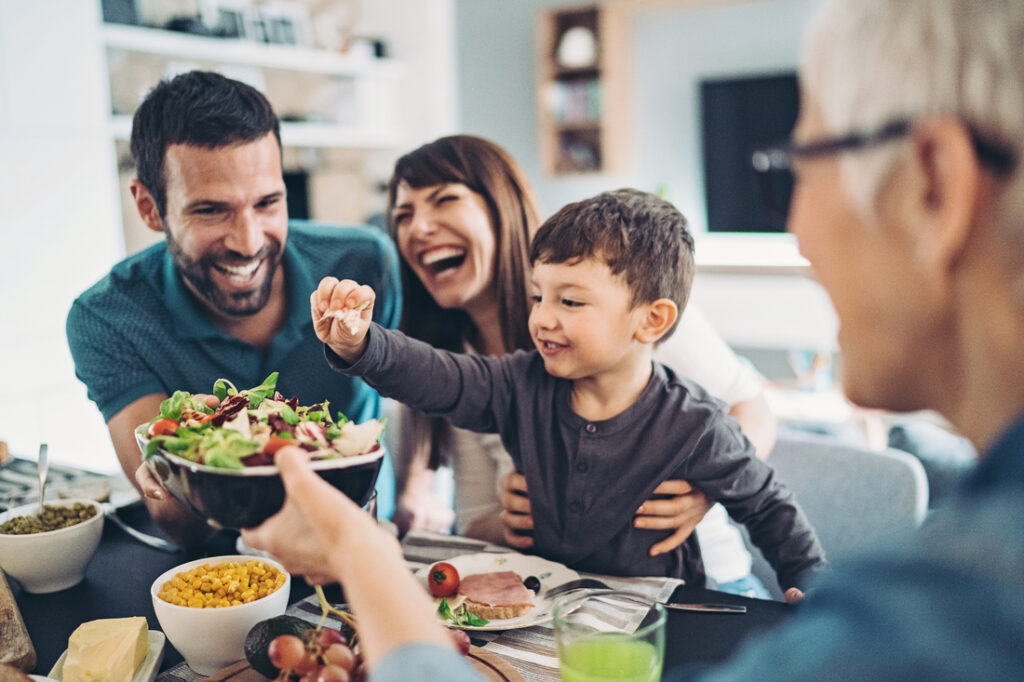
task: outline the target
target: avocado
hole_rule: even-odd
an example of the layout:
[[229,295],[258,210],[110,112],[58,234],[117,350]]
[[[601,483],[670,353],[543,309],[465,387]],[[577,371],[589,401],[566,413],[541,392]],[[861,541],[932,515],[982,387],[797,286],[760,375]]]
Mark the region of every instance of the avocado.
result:
[[253,626],[247,635],[244,646],[245,656],[251,667],[256,671],[269,679],[275,679],[280,671],[269,660],[268,649],[271,642],[278,636],[288,634],[303,638],[304,631],[313,629],[314,625],[298,617],[283,615],[262,621]]

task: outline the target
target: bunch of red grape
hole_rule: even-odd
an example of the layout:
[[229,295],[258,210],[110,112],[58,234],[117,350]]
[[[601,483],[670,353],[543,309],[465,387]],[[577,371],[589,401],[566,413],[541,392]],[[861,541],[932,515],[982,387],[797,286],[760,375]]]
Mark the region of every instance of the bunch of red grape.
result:
[[[344,635],[337,630],[324,628],[319,630],[311,629],[306,631],[303,638],[288,634],[280,635],[271,641],[267,651],[270,662],[281,671],[278,680],[297,680],[301,682],[363,682],[367,676],[361,656],[350,647]],[[457,650],[463,655],[468,655],[471,643],[468,635],[461,630],[454,629],[449,631]]]
[[345,637],[340,631],[324,628],[319,630],[308,629],[303,638],[287,634],[276,637],[270,644],[267,652],[271,663],[281,670],[278,680],[300,680],[300,682],[349,682],[365,678],[361,659],[349,646]]

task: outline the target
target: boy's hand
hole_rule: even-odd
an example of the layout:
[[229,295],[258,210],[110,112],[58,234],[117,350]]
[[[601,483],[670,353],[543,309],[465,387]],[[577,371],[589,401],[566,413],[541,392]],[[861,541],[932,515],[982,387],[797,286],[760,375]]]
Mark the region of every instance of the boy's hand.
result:
[[713,504],[705,495],[684,480],[670,480],[662,483],[654,490],[654,495],[673,495],[672,499],[649,499],[638,509],[634,521],[635,528],[654,529],[675,529],[674,533],[664,540],[652,546],[649,551],[650,556],[656,556],[673,550],[688,538]]
[[366,336],[372,316],[375,293],[369,286],[359,284],[351,280],[338,280],[333,277],[324,277],[311,296],[311,313],[317,337],[347,363],[352,364],[362,356],[366,346]]

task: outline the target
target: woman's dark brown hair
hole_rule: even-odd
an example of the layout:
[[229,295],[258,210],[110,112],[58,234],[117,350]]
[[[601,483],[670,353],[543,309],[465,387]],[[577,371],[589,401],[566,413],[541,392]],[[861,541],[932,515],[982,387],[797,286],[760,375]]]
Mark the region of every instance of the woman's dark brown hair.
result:
[[[490,141],[475,136],[458,135],[440,138],[405,155],[398,160],[388,187],[387,221],[389,234],[397,242],[397,228],[393,216],[398,186],[403,183],[414,189],[458,182],[484,198],[488,208],[496,246],[493,283],[505,352],[533,348],[527,325],[529,306],[527,287],[529,276],[528,242],[540,223],[537,205],[525,175],[509,154]],[[463,310],[443,309],[437,304],[404,260],[401,265],[403,307],[400,328],[408,335],[425,341],[438,348],[462,352],[466,342],[478,342],[479,334],[469,316]],[[429,462],[432,469],[447,460],[450,429],[446,422],[416,414],[414,426],[403,430],[412,436],[413,442],[402,442],[402,448],[411,454],[427,443],[431,444]]]

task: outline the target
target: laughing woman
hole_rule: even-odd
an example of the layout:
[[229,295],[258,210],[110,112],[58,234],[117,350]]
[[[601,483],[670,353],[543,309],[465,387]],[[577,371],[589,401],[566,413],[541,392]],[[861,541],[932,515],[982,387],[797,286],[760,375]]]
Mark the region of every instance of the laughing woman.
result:
[[[529,242],[540,221],[534,195],[521,169],[503,149],[485,139],[462,135],[441,138],[399,158],[388,189],[388,228],[400,251],[404,306],[400,328],[408,335],[449,351],[497,355],[534,347],[527,331],[529,266],[527,256]],[[440,464],[451,464],[454,474],[455,528],[460,534],[525,549],[533,543],[526,531],[531,525],[525,481],[512,471],[512,464],[497,435],[468,432],[399,406],[391,451],[403,455],[395,461],[400,495],[395,520],[403,530],[413,526],[442,530],[452,527],[452,513],[433,493],[433,473]],[[760,376],[741,363],[693,306],[685,310],[678,331],[658,350],[658,359],[726,401],[763,458],[774,444],[775,422],[764,401]],[[729,525],[723,508],[718,507],[698,526],[711,504],[685,481],[668,481],[658,488],[634,519],[638,527],[675,531],[651,548],[652,554],[669,551],[688,539],[696,525],[707,571],[720,588],[762,597],[768,594],[750,573],[750,559],[737,532]],[[504,514],[501,499],[509,504]]]

